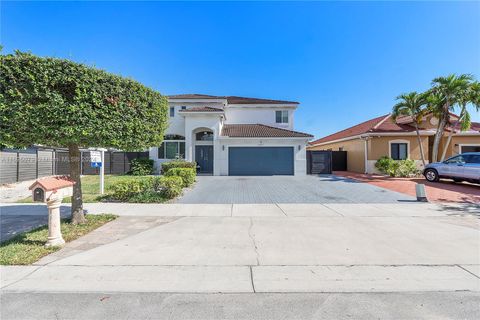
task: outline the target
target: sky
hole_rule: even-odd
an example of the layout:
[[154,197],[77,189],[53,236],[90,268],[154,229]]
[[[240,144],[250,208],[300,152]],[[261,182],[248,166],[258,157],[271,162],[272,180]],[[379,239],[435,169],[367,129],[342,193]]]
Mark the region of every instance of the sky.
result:
[[[390,112],[396,96],[405,92],[427,90],[433,78],[454,73],[469,73],[480,79],[480,2],[201,2],[0,2],[0,43],[4,46],[3,53],[10,53],[17,49],[38,55],[65,58],[84,63],[136,80],[164,94],[197,93],[217,95],[231,95],[300,101],[300,105],[295,115],[295,129],[321,137],[361,122]],[[473,116],[473,121],[480,121],[479,113]]]

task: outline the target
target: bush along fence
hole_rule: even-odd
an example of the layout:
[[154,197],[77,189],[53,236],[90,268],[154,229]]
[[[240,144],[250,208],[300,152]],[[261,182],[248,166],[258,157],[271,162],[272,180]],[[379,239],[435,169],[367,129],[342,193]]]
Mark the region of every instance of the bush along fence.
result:
[[[25,149],[2,149],[0,152],[0,184],[11,183],[30,180],[52,175],[62,175],[69,174],[69,162],[68,151],[64,149],[34,147]],[[105,174],[122,174],[132,171],[131,165],[133,160],[138,159],[145,159],[149,157],[148,152],[134,152],[112,151],[106,151],[104,164]],[[99,174],[99,169],[90,167],[90,152],[87,150],[81,150],[82,163],[81,170],[81,175],[92,175]]]

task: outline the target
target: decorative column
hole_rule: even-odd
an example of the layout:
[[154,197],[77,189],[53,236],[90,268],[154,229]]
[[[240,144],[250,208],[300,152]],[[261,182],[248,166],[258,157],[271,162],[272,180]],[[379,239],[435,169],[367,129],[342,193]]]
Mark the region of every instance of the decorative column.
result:
[[54,193],[47,199],[48,215],[48,229],[49,227],[48,235],[48,239],[45,245],[46,247],[59,246],[66,244],[62,236],[60,224],[60,208],[62,201],[62,197]]

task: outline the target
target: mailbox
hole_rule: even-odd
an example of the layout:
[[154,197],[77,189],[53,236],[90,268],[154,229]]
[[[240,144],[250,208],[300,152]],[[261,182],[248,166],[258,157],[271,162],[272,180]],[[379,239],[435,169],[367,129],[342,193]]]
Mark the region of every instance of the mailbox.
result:
[[46,247],[55,246],[62,246],[65,242],[61,234],[60,221],[60,207],[63,198],[72,195],[75,182],[66,176],[58,176],[54,177],[50,177],[37,180],[31,185],[29,189],[32,190],[32,197],[35,202],[46,202],[48,209],[48,224],[49,230],[48,235],[48,239],[45,245]]
[[53,177],[43,178],[36,181],[31,185],[29,189],[32,190],[32,197],[35,202],[47,202],[54,199],[62,199],[65,197],[71,196],[73,193],[73,185],[76,183],[67,176],[57,176]]
[[34,189],[33,194],[33,201],[36,202],[45,202],[45,190],[40,187],[38,187]]

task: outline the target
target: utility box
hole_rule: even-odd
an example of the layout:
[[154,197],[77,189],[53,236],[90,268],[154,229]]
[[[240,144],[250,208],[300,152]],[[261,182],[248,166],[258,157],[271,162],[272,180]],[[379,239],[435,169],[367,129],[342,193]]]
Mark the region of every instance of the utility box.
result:
[[64,197],[72,196],[73,192],[73,185],[76,183],[67,176],[58,176],[54,177],[50,177],[37,180],[31,185],[29,189],[32,190],[33,201],[46,203],[48,208],[48,226],[49,228],[48,239],[45,246],[49,247],[54,246],[62,246],[65,242],[61,234],[60,219],[60,209],[61,203]]

